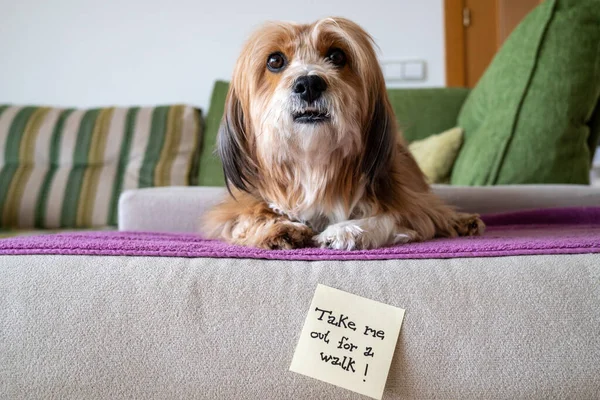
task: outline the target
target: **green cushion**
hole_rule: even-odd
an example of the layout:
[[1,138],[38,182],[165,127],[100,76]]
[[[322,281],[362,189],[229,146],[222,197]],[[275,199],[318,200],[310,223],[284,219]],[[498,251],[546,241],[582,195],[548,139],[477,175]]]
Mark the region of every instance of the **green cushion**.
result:
[[509,37],[467,99],[459,115],[458,124],[465,129],[464,143],[452,171],[451,184],[474,185],[548,183],[589,184],[589,171],[593,152],[598,143],[599,132],[590,128],[600,93],[600,0],[547,0],[531,12]]
[[[399,126],[403,131],[404,137],[410,142],[426,138],[434,132],[442,132],[455,126],[458,114],[465,99],[469,93],[469,89],[457,88],[429,88],[427,89],[388,89],[388,94],[397,117]],[[224,110],[224,106],[229,84],[224,81],[217,81],[214,86],[211,101],[205,123],[205,133],[199,172],[198,184],[205,186],[225,186],[221,163],[215,152],[217,134]]]
[[216,81],[212,93],[210,105],[205,119],[204,132],[204,137],[199,165],[198,185],[203,186],[224,186],[225,184],[221,161],[216,153],[216,141],[219,128],[225,107],[225,102],[229,86],[229,83],[224,81]]
[[94,109],[69,109],[29,106],[0,106],[0,226],[26,228],[85,228],[117,224],[118,197],[123,190],[153,186],[193,185],[198,175],[195,164],[202,132],[200,110],[185,104],[155,107],[110,107]]

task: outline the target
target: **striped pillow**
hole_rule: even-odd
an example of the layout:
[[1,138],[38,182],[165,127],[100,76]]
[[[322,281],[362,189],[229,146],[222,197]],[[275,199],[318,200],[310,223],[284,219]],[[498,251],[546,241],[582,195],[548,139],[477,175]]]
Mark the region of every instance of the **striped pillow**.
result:
[[175,106],[89,109],[66,109],[39,107],[0,106],[0,226],[27,228],[82,228],[117,224],[117,200],[121,192],[128,189],[155,186],[177,186],[194,184],[197,174],[196,167],[201,137],[201,110],[189,106]]

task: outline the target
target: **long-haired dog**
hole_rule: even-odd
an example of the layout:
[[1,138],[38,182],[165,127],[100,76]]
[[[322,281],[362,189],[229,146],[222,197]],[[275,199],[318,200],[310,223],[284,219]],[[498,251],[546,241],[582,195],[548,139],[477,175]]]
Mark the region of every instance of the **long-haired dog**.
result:
[[376,56],[373,39],[357,24],[342,18],[326,18],[312,24],[270,23],[255,32],[246,44],[237,62],[226,101],[226,108],[218,138],[218,151],[221,158],[229,192],[226,198],[205,215],[203,228],[208,236],[241,245],[272,249],[287,249],[314,245],[336,249],[370,249],[392,244],[426,240],[436,237],[450,237],[481,234],[485,226],[477,215],[459,213],[444,204],[431,192],[424,176],[411,155],[397,129],[396,122],[386,91],[383,75]]

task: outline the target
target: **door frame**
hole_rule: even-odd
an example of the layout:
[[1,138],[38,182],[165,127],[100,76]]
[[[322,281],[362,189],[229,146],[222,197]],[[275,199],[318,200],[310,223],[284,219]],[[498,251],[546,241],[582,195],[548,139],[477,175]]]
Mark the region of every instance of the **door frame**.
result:
[[[466,87],[467,82],[466,59],[466,37],[465,28],[463,24],[463,10],[465,6],[465,0],[444,0],[445,65],[446,69],[446,85],[449,87]],[[510,33],[518,24],[510,23],[509,31],[502,33],[502,26],[506,30],[505,22],[502,18],[503,16],[502,7],[510,7],[510,2],[499,0],[484,0],[487,1],[493,1],[496,9],[496,23],[497,49],[499,49],[502,43],[506,38]],[[523,18],[529,12],[538,5],[543,3],[546,0],[534,0],[531,9],[519,18]]]
[[445,45],[446,86],[451,87],[466,87],[465,51],[465,34],[462,14],[464,6],[464,0],[444,0]]

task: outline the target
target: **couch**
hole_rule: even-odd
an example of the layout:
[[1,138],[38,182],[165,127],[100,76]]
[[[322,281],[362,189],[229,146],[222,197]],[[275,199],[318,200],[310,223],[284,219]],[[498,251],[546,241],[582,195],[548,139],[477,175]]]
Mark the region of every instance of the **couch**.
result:
[[[114,255],[77,250],[73,255],[55,253],[51,244],[47,255],[32,250],[0,256],[0,397],[14,399],[47,398],[74,399],[288,399],[360,399],[361,395],[288,371],[292,356],[317,283],[407,309],[387,380],[383,399],[536,399],[557,398],[594,399],[600,397],[600,307],[600,246],[598,241],[582,254],[525,254],[485,257],[462,256],[368,260],[317,259],[313,261],[270,259],[252,256]],[[173,243],[186,239],[193,252],[195,239],[172,232],[194,229],[196,215],[223,193],[223,188],[184,188],[150,188],[125,193],[121,198],[123,245],[144,241],[144,234],[132,230],[169,230],[158,251],[167,254]],[[485,188],[478,194],[435,188],[441,196],[476,208],[482,199],[495,199],[484,206],[499,211],[514,198],[517,205],[538,208],[534,200],[541,198],[553,205],[598,205],[600,191],[585,187],[543,188]],[[600,220],[588,232],[598,240]],[[116,241],[97,234],[97,241]],[[0,240],[0,253],[7,250]]]
[[[62,255],[0,255],[0,365],[0,397],[14,399],[45,398],[77,399],[172,398],[280,399],[285,398],[361,398],[358,394],[287,371],[314,289],[319,283],[407,309],[384,394],[385,399],[516,398],[600,398],[600,352],[598,330],[600,323],[600,257],[593,254],[523,255],[503,257],[358,261],[284,261],[241,258]],[[127,190],[119,197],[118,228],[125,231],[197,232],[199,214],[225,194],[222,186],[159,186]],[[595,206],[600,204],[600,188],[585,185],[555,185],[433,186],[440,197],[464,210],[485,214],[538,208]],[[459,89],[390,90],[409,135],[424,135],[451,127],[468,91]],[[219,175],[203,176],[200,168],[198,180],[219,179]],[[204,132],[210,129],[210,109]]]

